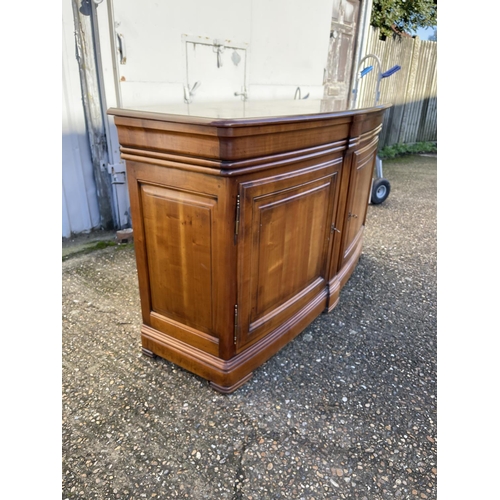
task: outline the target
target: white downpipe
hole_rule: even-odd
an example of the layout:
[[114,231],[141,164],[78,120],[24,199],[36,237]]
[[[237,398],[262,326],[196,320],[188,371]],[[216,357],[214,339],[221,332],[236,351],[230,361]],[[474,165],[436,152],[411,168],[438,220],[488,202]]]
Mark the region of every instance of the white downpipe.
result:
[[355,88],[357,75],[357,70],[363,57],[365,56],[367,43],[369,36],[370,24],[373,0],[362,0],[361,3],[361,13],[360,11],[357,41],[355,56],[353,62],[352,69],[350,93],[348,102],[350,102],[354,88]]

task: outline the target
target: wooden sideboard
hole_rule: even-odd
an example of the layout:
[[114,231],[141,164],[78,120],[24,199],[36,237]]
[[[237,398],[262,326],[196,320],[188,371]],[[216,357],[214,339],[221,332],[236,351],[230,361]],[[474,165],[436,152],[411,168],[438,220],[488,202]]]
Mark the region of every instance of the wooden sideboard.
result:
[[331,311],[338,302],[340,290],[353,271],[359,259],[379,135],[386,106],[343,112],[324,112],[322,101],[215,103],[197,106],[160,106],[147,109],[109,109],[117,128],[122,157],[126,162],[143,322],[141,333],[143,352],[151,356],[158,355],[210,381],[211,386],[222,393],[231,393],[247,381],[256,369],[307,327],[320,313]]

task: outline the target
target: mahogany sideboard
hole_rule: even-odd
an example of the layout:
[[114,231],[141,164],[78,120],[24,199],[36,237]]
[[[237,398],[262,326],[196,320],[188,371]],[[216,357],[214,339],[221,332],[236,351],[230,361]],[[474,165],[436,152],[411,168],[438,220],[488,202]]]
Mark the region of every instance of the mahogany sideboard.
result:
[[255,370],[308,326],[320,313],[331,311],[338,302],[340,290],[353,271],[359,259],[379,135],[386,106],[342,112],[322,112],[322,101],[301,101],[228,103],[128,109],[109,108],[117,128],[121,154],[126,164],[142,313],[141,339],[144,354],[157,355],[208,380],[213,388],[224,393],[231,393],[246,382]]

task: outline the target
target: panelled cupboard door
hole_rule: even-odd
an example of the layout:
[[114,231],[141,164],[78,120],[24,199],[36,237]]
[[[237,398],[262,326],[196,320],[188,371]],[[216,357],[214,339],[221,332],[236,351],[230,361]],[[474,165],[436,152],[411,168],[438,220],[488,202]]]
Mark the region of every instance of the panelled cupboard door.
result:
[[[141,165],[132,163],[129,168],[132,188],[132,201],[141,215],[137,218],[134,230],[137,234],[136,251],[141,263],[138,267],[144,323],[167,335],[178,339],[212,354],[218,355],[222,310],[227,307],[218,296],[215,276],[224,273],[224,258],[216,241],[220,239],[220,226],[217,222],[219,215],[219,193],[206,193],[188,190],[184,187],[150,182],[145,179],[147,172]],[[143,179],[139,180],[134,179],[136,168]]]
[[341,257],[341,268],[351,258],[362,235],[367,213],[368,201],[371,191],[372,180],[377,148],[377,142],[375,141],[370,144],[354,152],[351,157],[352,164],[351,169],[351,175],[348,193],[346,217],[344,227],[343,253]]
[[238,245],[238,297],[236,342],[238,350],[247,347],[275,329],[302,309],[321,293],[325,293],[327,265],[330,250],[331,230],[335,217],[340,184],[341,159],[337,158],[316,169],[285,177],[272,177],[242,183],[239,188],[241,209],[240,230]]
[[198,194],[186,193],[162,186],[142,184],[141,188],[142,192],[145,235],[148,249],[148,261],[152,311],[208,334],[213,334],[212,302],[210,293],[204,294],[201,301],[201,290],[210,290],[212,278],[211,245],[211,229],[216,199]]

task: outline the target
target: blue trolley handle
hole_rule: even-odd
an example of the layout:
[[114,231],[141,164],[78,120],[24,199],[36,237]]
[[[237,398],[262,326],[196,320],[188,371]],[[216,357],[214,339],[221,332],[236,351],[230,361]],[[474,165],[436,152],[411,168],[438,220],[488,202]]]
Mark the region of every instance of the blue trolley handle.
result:
[[395,73],[401,69],[401,66],[397,65],[396,65],[391,68],[384,72],[384,73],[380,72],[378,78],[376,92],[375,103],[373,104],[377,105],[380,98],[380,84],[381,80],[390,76]]
[[373,70],[373,66],[369,66],[365,68],[360,72],[360,78],[364,77],[367,74]]
[[[401,65],[396,65],[384,72],[381,71],[381,62],[378,56],[374,54],[369,54],[362,58],[358,65],[359,69],[364,61],[370,58],[374,59],[378,70],[377,81],[375,92],[375,100],[374,105],[377,106],[380,96],[380,83],[382,79],[389,77],[401,69]],[[360,71],[358,70],[358,74],[355,86],[353,90],[352,103],[351,108],[354,109],[356,104],[359,82],[362,78],[373,70],[375,66],[371,65],[366,67]]]
[[401,69],[401,66],[397,65],[394,66],[383,73],[380,76],[381,79],[386,78],[390,76]]

